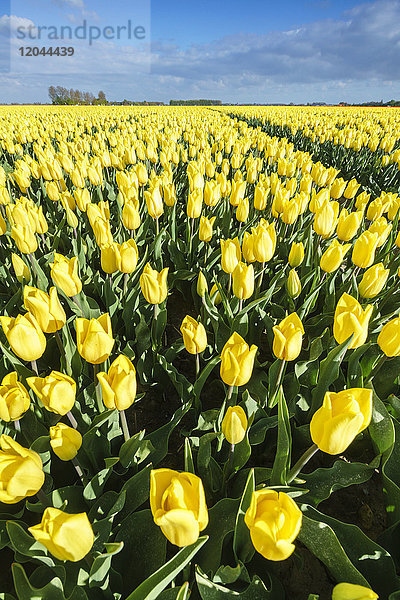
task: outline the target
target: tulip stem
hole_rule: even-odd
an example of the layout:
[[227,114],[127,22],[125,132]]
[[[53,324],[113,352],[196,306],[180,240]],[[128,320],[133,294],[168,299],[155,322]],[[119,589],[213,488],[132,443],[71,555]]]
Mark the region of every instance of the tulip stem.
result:
[[21,432],[21,428],[20,421],[19,419],[17,420],[15,420],[14,423],[15,430],[18,432]]
[[258,298],[261,288],[264,273],[265,263],[264,261],[261,265],[261,268],[259,272],[259,278],[256,291],[256,296],[255,294],[256,299]]
[[76,457],[74,457],[71,461],[83,485],[86,486],[86,482],[84,474],[82,469]]
[[229,282],[228,286],[227,297],[229,297],[231,292],[232,282],[232,273],[230,273],[229,276]]
[[79,309],[81,313],[82,317],[85,317],[83,309],[77,295],[74,295],[72,298],[73,302],[76,304]]
[[269,408],[271,408],[274,406],[274,402],[280,388],[286,366],[286,360],[282,359],[278,375],[275,389],[273,394],[269,403]]
[[375,365],[370,375],[364,385],[366,385],[370,382],[371,382],[383,365],[384,364],[388,357],[386,355],[382,355]]
[[34,361],[31,361],[32,370],[38,377],[39,375],[39,374],[36,360],[32,360]]
[[41,503],[45,506],[51,506],[51,504],[48,499],[46,495],[43,491],[42,489],[39,489],[36,494]]
[[287,479],[287,484],[290,484],[297,476],[305,465],[314,455],[319,449],[317,445],[313,444],[309,449],[305,451],[289,472]]
[[32,266],[32,268],[35,274],[37,284],[39,278],[36,266],[34,260],[33,255],[32,253],[28,253],[28,256]]
[[200,358],[199,353],[196,353],[195,357],[196,359],[196,379],[197,381],[200,371]]
[[125,297],[127,292],[128,276],[130,274],[126,273],[124,274],[123,289],[123,296]]
[[66,356],[63,344],[60,335],[58,331],[55,332],[55,337],[56,341],[62,360],[60,360],[62,366],[62,362],[64,362],[64,368],[68,371],[68,375],[71,375],[72,372],[70,366],[67,362]]
[[120,411],[120,416],[121,424],[124,436],[125,441],[128,441],[130,438],[130,434],[126,417],[125,411],[123,410]]
[[99,372],[99,365],[95,364],[94,365],[94,380],[96,395],[96,397],[98,409],[100,413],[104,411],[104,406],[102,400],[102,393],[101,386],[100,382],[97,377],[97,373]]
[[156,235],[160,234],[159,233],[159,219],[160,218],[156,217]]
[[241,299],[243,298],[239,299],[238,312],[239,314],[242,310],[243,304],[243,299]]
[[66,415],[70,422],[73,428],[76,429],[78,428],[78,423],[74,416],[73,416],[71,411],[68,411],[68,413]]

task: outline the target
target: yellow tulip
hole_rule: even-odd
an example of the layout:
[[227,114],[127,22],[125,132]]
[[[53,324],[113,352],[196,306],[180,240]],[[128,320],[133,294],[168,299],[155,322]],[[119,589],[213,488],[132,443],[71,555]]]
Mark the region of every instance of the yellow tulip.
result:
[[202,216],[200,217],[199,234],[199,239],[202,241],[207,242],[211,241],[213,233],[213,225],[215,221],[216,217],[209,218]]
[[15,371],[6,375],[3,379],[0,386],[0,419],[1,419],[7,422],[19,420],[26,412],[30,406],[30,398],[28,392],[22,383],[18,382],[18,373]]
[[7,504],[14,504],[29,496],[35,495],[42,487],[45,479],[42,462],[39,454],[22,446],[6,434],[0,436],[0,502]]
[[377,233],[378,235],[377,247],[381,247],[387,239],[392,229],[392,225],[388,223],[385,217],[381,217],[373,222],[369,228],[368,231],[373,233]]
[[340,198],[343,194],[346,187],[347,183],[344,179],[340,178],[334,180],[331,186],[330,191],[330,197],[336,200]]
[[123,223],[126,228],[130,230],[135,230],[139,227],[141,223],[141,219],[137,208],[134,202],[130,201],[126,201],[123,208],[122,215]]
[[337,234],[338,238],[342,241],[350,241],[356,234],[360,226],[362,219],[363,214],[362,211],[348,213],[347,209],[342,209],[339,218],[337,226]]
[[266,207],[269,195],[269,189],[266,189],[259,185],[258,184],[255,188],[254,193],[254,208],[258,210],[264,210]]
[[17,246],[21,253],[25,254],[29,254],[35,252],[38,247],[37,239],[33,230],[30,226],[14,225],[16,226],[11,227],[11,238],[15,241]]
[[108,245],[103,245],[101,248],[101,266],[103,271],[108,274],[112,274],[119,270],[120,270],[121,265],[120,244],[114,242]]
[[50,443],[51,447],[58,458],[63,461],[68,461],[76,457],[78,451],[82,444],[82,435],[76,430],[61,422],[49,428],[50,436]]
[[224,272],[229,273],[233,273],[234,270],[241,258],[241,252],[240,243],[237,237],[233,239],[220,240],[221,250],[221,265]]
[[255,258],[259,263],[264,263],[270,260],[275,252],[276,242],[276,233],[274,223],[269,224],[262,219],[260,224],[253,231],[253,250]]
[[198,295],[202,298],[204,297],[208,290],[208,284],[206,279],[203,273],[200,270],[199,275],[197,281],[197,285],[196,290]]
[[133,364],[127,357],[121,354],[112,363],[107,373],[103,372],[98,373],[97,377],[101,385],[103,394],[103,402],[108,409],[125,410],[131,406],[135,400],[137,387],[136,376],[136,372]]
[[160,527],[164,535],[172,544],[181,547],[193,544],[199,538],[199,533],[207,527],[208,521],[208,513],[203,485],[201,479],[192,473],[185,472],[181,473],[170,469],[163,468],[150,471],[150,508],[156,525]]
[[90,203],[90,195],[88,189],[86,188],[80,189],[78,188],[74,190],[74,197],[76,204],[81,212],[86,212],[87,208]]
[[215,284],[214,284],[211,289],[210,292],[210,298],[216,307],[220,302],[221,304],[222,299],[217,285]]
[[159,218],[163,214],[164,210],[163,203],[160,191],[160,187],[158,184],[152,191],[148,191],[144,192],[146,201],[147,208],[149,215],[153,218]]
[[376,248],[378,243],[378,233],[373,233],[369,231],[364,231],[358,238],[355,243],[353,247],[352,256],[352,262],[357,266],[361,268],[366,268],[372,265],[374,261]]
[[292,243],[292,245],[289,254],[288,261],[290,266],[293,267],[297,267],[303,262],[304,258],[304,247],[302,243],[298,243]]
[[373,305],[368,305],[364,311],[356,299],[344,292],[337,304],[334,316],[334,320],[333,333],[336,341],[339,345],[344,342],[354,333],[354,339],[349,346],[349,349],[355,349],[365,343],[368,335],[368,325],[373,309]]
[[297,273],[295,269],[294,268],[290,270],[287,280],[286,285],[286,286],[288,293],[291,298],[296,298],[301,292],[301,283]]
[[246,414],[242,407],[238,406],[228,407],[228,408],[221,424],[221,430],[228,443],[232,445],[235,445],[241,442],[244,438],[246,434],[248,422]]
[[383,263],[379,263],[367,269],[364,273],[361,281],[358,286],[358,289],[361,296],[368,299],[373,298],[381,292],[386,282],[389,275],[389,269],[385,269]]
[[51,507],[47,507],[43,513],[41,523],[27,529],[35,539],[46,547],[49,552],[58,560],[76,562],[82,560],[90,551],[94,542],[94,535],[92,527],[86,513],[66,513],[56,508]]
[[27,383],[35,393],[41,401],[45,408],[49,411],[63,416],[69,412],[75,404],[76,392],[76,383],[71,377],[57,371],[52,371],[49,375],[43,378],[36,376],[27,378]]
[[134,272],[136,268],[138,260],[138,251],[137,246],[135,240],[130,239],[123,243],[122,243],[119,249],[120,255],[120,264],[119,268],[121,272],[126,274]]
[[332,595],[332,600],[378,600],[379,596],[372,589],[362,586],[354,584],[346,583],[339,583],[333,588]]
[[88,362],[92,364],[99,364],[104,362],[109,356],[112,350],[115,341],[112,335],[112,329],[111,320],[109,314],[105,313],[97,319],[93,318],[89,320],[84,318],[76,318],[77,347],[80,355]]
[[1,316],[0,321],[4,332],[13,352],[25,361],[32,361],[36,360],[42,356],[46,348],[46,339],[37,321],[33,315],[29,312],[24,315],[19,314],[16,318]]
[[66,315],[58,297],[56,287],[51,287],[48,295],[39,289],[25,285],[23,293],[25,307],[36,319],[40,327],[44,333],[53,333],[63,327],[66,322]]
[[354,177],[353,179],[348,182],[345,190],[343,194],[345,198],[350,199],[354,198],[360,186],[360,185]]
[[277,358],[288,361],[295,360],[301,352],[302,342],[302,337],[304,333],[304,328],[300,319],[296,313],[292,313],[283,319],[278,325],[273,327],[274,338],[273,345],[273,352]]
[[345,451],[359,433],[368,427],[372,414],[372,389],[352,388],[337,393],[331,392],[326,392],[324,398],[322,407],[315,412],[310,422],[310,431],[312,440],[322,451],[332,455],[340,454]]
[[80,293],[82,289],[82,283],[78,274],[78,258],[76,257],[69,259],[62,255],[55,252],[54,255],[54,263],[50,263],[51,271],[51,276],[54,282],[64,293],[67,297],[72,297]]
[[255,258],[253,250],[254,238],[253,234],[248,233],[250,232],[245,232],[244,235],[242,243],[242,249],[243,257],[248,263],[255,262]]
[[199,217],[201,213],[202,209],[203,197],[203,193],[201,188],[194,188],[189,194],[187,204],[187,214],[189,218],[195,219]]
[[204,351],[207,345],[207,335],[203,324],[197,321],[188,315],[183,320],[180,329],[186,350],[191,354],[198,354]]
[[314,217],[313,228],[316,233],[324,238],[330,237],[335,229],[337,216],[339,207],[336,201],[329,202],[331,201],[326,200],[316,212]]
[[13,268],[17,279],[20,283],[30,283],[31,276],[29,268],[23,260],[19,256],[14,253],[13,252],[11,256]]
[[232,275],[233,279],[233,292],[236,297],[241,300],[247,299],[251,297],[254,291],[254,269],[252,264],[248,265],[242,262],[238,262],[234,270]]
[[380,348],[384,354],[388,357],[400,356],[400,317],[396,317],[385,324],[381,330],[378,336],[377,342]]
[[293,552],[295,548],[293,542],[301,529],[302,519],[302,513],[295,502],[288,494],[270,489],[262,489],[252,493],[251,504],[245,514],[244,520],[249,529],[252,542],[255,549],[267,560],[278,561],[287,559]]
[[247,220],[249,213],[249,202],[247,197],[242,199],[241,199],[237,207],[236,214],[236,219],[240,222],[244,222]]
[[153,304],[159,304],[165,300],[168,294],[167,281],[168,272],[169,268],[167,267],[158,272],[150,267],[150,263],[147,263],[144,268],[139,280],[142,293],[148,303]]
[[94,221],[92,226],[96,241],[97,245],[101,248],[104,245],[108,245],[113,243],[113,237],[109,221],[99,217]]
[[224,345],[221,355],[221,359],[220,374],[223,381],[229,386],[238,386],[245,385],[250,379],[252,374],[255,358],[258,348],[256,345],[249,346],[241,336],[235,331]]
[[327,249],[323,254],[320,260],[320,268],[327,273],[331,273],[338,269],[343,260],[344,257],[351,247],[351,244],[340,244],[335,238],[331,243]]
[[230,204],[235,207],[237,207],[242,199],[244,198],[246,187],[246,182],[244,181],[233,181],[232,183],[232,187],[230,199]]

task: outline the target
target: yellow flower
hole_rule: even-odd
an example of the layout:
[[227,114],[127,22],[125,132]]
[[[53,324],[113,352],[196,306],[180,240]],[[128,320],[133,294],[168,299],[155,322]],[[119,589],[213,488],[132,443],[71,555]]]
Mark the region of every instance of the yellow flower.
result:
[[290,361],[296,359],[300,353],[302,345],[302,337],[304,333],[304,328],[300,319],[296,313],[292,313],[283,319],[278,325],[273,327],[274,338],[273,345],[273,351],[276,357],[282,360]]
[[356,234],[360,226],[362,219],[363,214],[362,211],[354,212],[349,213],[346,209],[342,209],[339,218],[337,226],[337,234],[338,238],[342,241],[350,241]]
[[151,304],[159,304],[165,300],[168,294],[167,281],[168,272],[169,268],[167,267],[158,272],[150,267],[150,263],[147,263],[144,268],[142,275],[140,277],[140,286],[143,294],[147,302]]
[[76,456],[78,451],[82,444],[82,435],[76,430],[61,422],[57,423],[54,427],[50,427],[50,444],[54,452],[60,460],[65,461],[72,460]]
[[30,404],[30,398],[28,392],[22,383],[18,382],[18,373],[15,371],[6,375],[3,379],[0,386],[0,418],[7,422],[19,420],[29,408]]
[[86,513],[68,514],[58,509],[51,507],[47,507],[43,513],[41,523],[35,526],[28,528],[28,530],[35,539],[46,547],[49,552],[58,560],[77,562],[82,559],[88,554],[92,547],[94,542],[94,535],[92,527]]
[[393,225],[389,224],[384,216],[380,218],[375,220],[371,225],[368,230],[368,231],[373,233],[377,233],[378,235],[377,247],[381,247],[385,242],[391,231]]
[[368,325],[373,309],[372,305],[368,305],[364,311],[356,299],[346,293],[344,293],[339,300],[336,307],[334,318],[333,334],[337,343],[340,344],[344,342],[354,334],[353,340],[349,346],[349,349],[355,349],[365,343],[368,335]]
[[76,257],[69,259],[58,253],[54,253],[54,263],[50,263],[51,271],[51,276],[54,282],[64,293],[67,297],[72,297],[80,293],[82,289],[82,283],[78,274],[78,258]]
[[344,452],[358,434],[369,426],[372,414],[372,389],[352,388],[337,393],[331,392],[326,392],[324,398],[322,407],[315,412],[311,420],[310,427],[311,438],[321,451],[334,455]]
[[302,519],[302,513],[295,502],[288,494],[270,489],[261,489],[253,493],[250,505],[245,514],[245,522],[250,531],[251,540],[256,550],[267,560],[278,561],[287,559],[293,552],[295,548],[293,542],[301,529]]
[[291,298],[296,298],[301,292],[301,283],[297,273],[295,269],[294,268],[290,270],[286,284],[287,289],[288,293]]
[[254,269],[252,264],[248,265],[240,261],[236,266],[232,274],[233,278],[233,292],[236,297],[243,300],[251,297],[254,291]]
[[237,207],[236,214],[236,219],[240,222],[244,222],[247,220],[249,213],[249,202],[247,197],[242,199],[241,199]]
[[180,329],[182,334],[185,347],[188,352],[192,354],[197,354],[203,352],[207,345],[207,335],[203,324],[197,321],[188,315],[183,320]]
[[51,287],[48,295],[39,289],[25,285],[23,293],[25,307],[36,319],[40,327],[44,333],[53,333],[63,327],[66,322],[66,315],[58,297],[56,287]]
[[101,248],[101,266],[103,271],[108,274],[112,274],[120,269],[121,263],[120,244],[114,242],[108,245],[103,245]]
[[153,188],[151,192],[144,192],[146,201],[147,208],[149,215],[153,218],[158,218],[164,213],[163,203],[160,191],[160,186],[158,185]]
[[76,396],[76,383],[71,377],[57,371],[52,371],[49,375],[43,378],[36,376],[27,378],[27,383],[39,398],[48,411],[61,415],[65,415],[71,410],[74,405]]
[[216,307],[222,300],[220,293],[216,284],[214,284],[211,289],[210,294],[210,298]]
[[248,423],[246,414],[242,407],[238,406],[228,407],[228,408],[221,424],[221,430],[229,444],[234,445],[239,443],[245,438]]
[[221,265],[224,272],[229,273],[233,273],[234,270],[241,258],[241,252],[240,243],[237,237],[233,239],[220,240],[221,250]]
[[7,504],[11,504],[16,503],[28,496],[33,496],[40,490],[43,485],[45,479],[42,462],[40,457],[37,453],[22,446],[6,434],[0,436],[0,502]]
[[332,600],[378,600],[379,596],[375,592],[369,588],[362,586],[354,584],[346,583],[339,583],[333,588],[332,595]]
[[304,258],[304,247],[302,243],[298,243],[292,243],[292,245],[289,254],[288,261],[290,266],[293,267],[297,267],[303,262]]
[[202,209],[203,197],[203,192],[201,188],[195,188],[189,193],[187,205],[187,214],[189,218],[195,219],[199,217],[201,213]]
[[242,243],[242,247],[243,257],[248,263],[255,262],[255,258],[253,250],[254,238],[254,236],[248,232],[245,232],[244,235]]
[[130,201],[126,201],[123,208],[122,215],[123,223],[126,228],[130,230],[135,230],[139,227],[141,223],[141,219],[137,208],[134,202]]
[[348,251],[351,247],[351,244],[340,244],[335,238],[331,243],[327,249],[323,254],[320,260],[320,268],[327,273],[331,273],[338,269],[343,260],[344,257]]
[[99,364],[104,362],[109,356],[112,350],[115,341],[112,335],[112,329],[111,320],[109,314],[105,313],[97,319],[93,318],[89,320],[84,318],[76,318],[77,347],[80,355],[88,362],[92,364]]
[[269,224],[262,219],[260,224],[253,231],[253,250],[255,258],[259,263],[264,263],[270,260],[275,252],[276,242],[276,233],[274,223]]
[[353,247],[352,256],[352,262],[357,266],[361,268],[366,268],[372,265],[374,261],[375,253],[377,246],[379,237],[377,233],[373,233],[369,231],[364,231],[358,238],[355,243]]
[[127,357],[121,354],[112,363],[107,373],[103,372],[98,373],[97,377],[101,385],[103,394],[103,402],[108,409],[124,410],[130,407],[133,403],[135,399],[137,386],[136,377],[136,372],[133,364]]
[[230,199],[230,204],[233,206],[237,207],[242,199],[244,198],[246,187],[246,182],[244,181],[233,181],[232,184],[232,189]]
[[20,225],[16,225],[11,228],[11,238],[15,241],[17,246],[21,253],[25,254],[29,254],[35,252],[38,246],[38,243],[36,238],[35,233],[31,227],[27,225],[24,226]]
[[30,283],[31,276],[29,268],[23,260],[19,256],[14,253],[12,253],[11,257],[14,270],[17,280],[21,283]]
[[374,297],[381,292],[386,282],[389,275],[389,269],[385,269],[383,263],[378,263],[365,271],[363,275],[362,279],[358,286],[359,294],[364,298],[370,299]]
[[360,186],[355,178],[354,178],[348,182],[345,190],[343,194],[345,198],[350,199],[354,198]]
[[380,348],[385,355],[389,357],[400,356],[400,317],[396,317],[385,324],[378,335],[377,342]]
[[36,360],[42,356],[46,348],[46,339],[37,321],[33,315],[29,312],[24,315],[19,315],[15,318],[3,316],[0,317],[0,321],[4,332],[13,352],[25,361],[32,361]]
[[255,358],[258,348],[256,345],[249,346],[241,336],[235,331],[224,345],[221,355],[221,359],[220,374],[223,381],[229,386],[238,386],[245,385],[250,379],[252,374]]
[[199,236],[199,240],[207,242],[211,241],[213,233],[213,225],[215,221],[216,217],[209,218],[202,216],[200,217]]
[[338,199],[342,196],[347,184],[347,183],[344,179],[340,178],[334,180],[331,186],[330,191],[330,196],[334,199]]
[[313,228],[316,233],[324,238],[328,238],[333,232],[335,228],[338,211],[339,207],[337,202],[335,201],[330,202],[329,200],[325,200],[319,209],[316,211],[313,224]]
[[119,268],[121,272],[126,274],[134,272],[136,268],[138,260],[138,251],[136,243],[134,239],[130,239],[125,242],[121,244],[119,249],[120,253],[120,260],[121,260]]
[[181,547],[193,544],[199,538],[199,533],[207,527],[208,521],[208,514],[203,485],[201,479],[192,473],[184,472],[180,473],[170,469],[163,468],[150,471],[150,506],[155,524],[159,526],[165,536],[172,544]]
[[198,276],[196,290],[198,295],[202,298],[204,297],[208,290],[208,284],[206,279],[203,273],[200,271]]

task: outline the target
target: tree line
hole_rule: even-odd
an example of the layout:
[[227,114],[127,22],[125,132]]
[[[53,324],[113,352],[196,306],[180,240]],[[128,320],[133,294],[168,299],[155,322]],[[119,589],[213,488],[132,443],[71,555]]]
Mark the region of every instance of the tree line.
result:
[[50,86],[48,89],[48,94],[53,105],[73,105],[77,104],[82,105],[104,105],[108,104],[104,91],[99,91],[97,98],[93,93],[79,90],[70,89],[60,86]]

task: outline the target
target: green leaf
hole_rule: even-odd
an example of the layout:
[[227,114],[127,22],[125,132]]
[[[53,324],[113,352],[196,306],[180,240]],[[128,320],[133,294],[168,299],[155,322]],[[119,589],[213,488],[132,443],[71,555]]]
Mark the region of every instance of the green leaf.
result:
[[225,537],[235,529],[237,513],[240,501],[239,499],[223,498],[209,510],[209,524],[204,532],[209,538],[207,545],[200,553],[198,557],[198,562],[203,570],[207,572],[211,570],[214,572],[218,569],[221,561],[222,549]]
[[194,465],[192,453],[190,439],[186,437],[185,440],[184,454],[185,468],[185,472],[189,472],[195,474],[195,470]]
[[291,434],[290,421],[289,414],[285,398],[281,387],[278,393],[278,436],[276,453],[271,478],[271,485],[286,485],[288,472],[290,468],[292,439]]
[[251,468],[241,500],[237,514],[233,542],[233,548],[235,559],[239,562],[245,563],[250,561],[254,554],[254,548],[251,539],[249,530],[244,520],[245,514],[250,505],[251,499],[255,489],[255,480],[254,469]]
[[210,580],[204,572],[197,566],[196,573],[196,580],[202,600],[283,600],[284,596],[277,590],[268,590],[262,580],[256,574],[246,590],[240,593],[227,588]]
[[218,356],[207,361],[205,368],[201,372],[194,385],[193,389],[195,396],[200,397],[201,392],[209,376],[212,372],[220,360]]
[[95,558],[91,567],[89,577],[89,588],[97,587],[104,590],[109,586],[109,573],[111,566],[111,561],[113,556],[121,551],[124,545],[122,541],[119,543],[112,543],[106,544],[106,552],[100,555]]
[[146,461],[147,463],[151,462],[156,465],[165,457],[168,451],[168,444],[170,435],[184,416],[189,410],[191,406],[191,400],[179,408],[176,411],[170,421],[160,428],[148,435],[145,439],[149,440],[154,448],[147,457]]
[[8,535],[13,549],[20,554],[37,560],[49,566],[54,566],[54,561],[51,555],[45,547],[34,539],[22,526],[15,521],[8,521],[6,525]]
[[18,598],[22,600],[87,600],[87,596],[84,590],[79,587],[75,587],[68,599],[64,594],[63,585],[61,579],[55,576],[48,584],[41,588],[35,588],[31,585],[22,565],[15,563],[12,566],[12,572],[14,583]]
[[322,405],[323,398],[332,383],[338,378],[340,366],[348,348],[352,341],[353,334],[349,339],[331,350],[325,359],[320,364],[320,368],[317,385],[314,389],[312,395],[312,414]]
[[126,494],[126,500],[125,505],[120,514],[120,518],[123,519],[129,514],[133,512],[148,500],[150,492],[150,472],[152,468],[152,464],[151,463],[137,473],[126,482],[120,492]]
[[193,544],[183,548],[169,561],[162,567],[148,578],[128,596],[127,600],[155,600],[160,593],[184,568],[188,564],[201,548],[208,540],[208,536],[202,536]]

